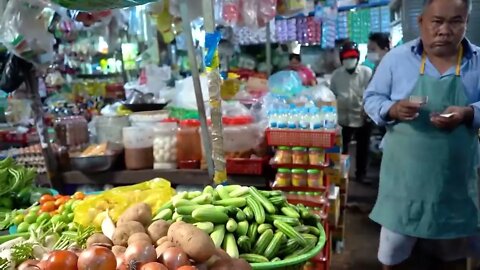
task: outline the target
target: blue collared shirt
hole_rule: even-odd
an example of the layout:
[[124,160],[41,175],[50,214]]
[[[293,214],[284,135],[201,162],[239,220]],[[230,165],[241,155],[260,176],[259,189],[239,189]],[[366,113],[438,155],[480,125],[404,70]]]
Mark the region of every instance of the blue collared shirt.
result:
[[[377,68],[372,80],[364,94],[364,107],[366,112],[377,125],[386,125],[388,112],[394,103],[409,97],[420,75],[421,56],[423,51],[423,46],[419,38],[396,48],[389,52],[382,60]],[[465,49],[461,69],[461,75],[467,97],[474,109],[474,117],[473,126],[480,129],[480,48],[472,44],[466,39],[462,42]],[[455,68],[453,65],[444,75],[440,74],[430,61],[427,59],[425,70],[425,74],[433,77],[440,78],[450,75],[455,74]]]

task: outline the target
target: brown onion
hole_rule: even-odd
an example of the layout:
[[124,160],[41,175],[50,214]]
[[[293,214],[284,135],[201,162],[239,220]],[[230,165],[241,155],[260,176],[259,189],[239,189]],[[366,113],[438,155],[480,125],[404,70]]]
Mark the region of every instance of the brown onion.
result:
[[39,263],[39,261],[37,260],[27,260],[23,262],[23,263],[19,265],[17,269],[20,270],[37,270],[41,269],[37,266]]
[[146,242],[136,242],[138,243],[134,243],[127,248],[124,255],[125,257],[125,263],[129,263],[133,261],[144,264],[144,263],[155,262],[157,258],[155,249],[153,245],[145,243]]
[[81,253],[78,259],[78,270],[117,270],[117,262],[115,256],[111,250],[105,247],[97,246],[92,246]]
[[187,254],[180,248],[176,247],[171,247],[173,248],[169,248],[163,253],[162,257],[162,261],[165,266],[169,269],[176,269],[182,266],[187,266],[191,265],[190,261]]

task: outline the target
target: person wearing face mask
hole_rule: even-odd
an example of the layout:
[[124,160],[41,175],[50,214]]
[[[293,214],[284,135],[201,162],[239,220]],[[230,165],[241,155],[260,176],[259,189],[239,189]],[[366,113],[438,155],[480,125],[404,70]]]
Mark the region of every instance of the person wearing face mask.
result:
[[377,67],[380,62],[385,55],[390,51],[390,35],[391,34],[387,33],[375,32],[377,33],[371,33],[369,37],[368,46],[367,44],[368,51],[366,59]]
[[388,127],[383,142],[383,156],[381,166],[379,192],[376,203],[370,217],[381,226],[378,258],[384,270],[415,269],[409,260],[413,250],[420,251],[423,261],[428,261],[432,264],[418,269],[466,270],[466,258],[471,254],[470,245],[479,233],[479,212],[477,168],[478,164],[478,132],[480,125],[480,49],[466,38],[467,25],[472,7],[471,0],[424,0],[423,9],[418,18],[419,38],[393,49],[382,59],[364,96],[365,110],[375,123]]
[[368,156],[371,130],[371,126],[363,110],[363,96],[364,92],[367,87],[372,75],[372,70],[365,66],[359,65],[360,53],[356,44],[351,42],[346,42],[340,49],[340,58],[342,66],[334,71],[331,78],[330,86],[337,99],[338,115],[338,122],[342,127],[343,149],[343,154],[349,153],[349,144],[354,136],[357,143],[355,180],[362,183],[367,173]]

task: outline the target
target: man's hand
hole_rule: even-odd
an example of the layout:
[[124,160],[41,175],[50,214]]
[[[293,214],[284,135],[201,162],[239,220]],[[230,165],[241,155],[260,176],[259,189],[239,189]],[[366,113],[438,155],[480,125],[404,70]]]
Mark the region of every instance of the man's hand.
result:
[[[433,125],[440,129],[451,130],[455,129],[457,127],[462,124],[471,124],[474,114],[473,108],[469,107],[465,107],[451,106],[446,109],[442,114],[436,114],[431,116],[431,121]],[[442,116],[440,115],[446,115],[449,117]]]
[[421,107],[421,104],[413,102],[411,102],[407,100],[402,100],[397,102],[390,108],[389,112],[389,116],[392,120],[405,121],[410,121],[416,118]]

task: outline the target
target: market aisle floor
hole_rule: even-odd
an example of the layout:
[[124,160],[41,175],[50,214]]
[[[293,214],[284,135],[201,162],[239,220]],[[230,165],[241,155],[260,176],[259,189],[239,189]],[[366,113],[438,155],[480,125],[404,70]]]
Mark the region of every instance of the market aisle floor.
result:
[[[348,205],[346,212],[346,225],[345,248],[341,254],[334,254],[332,261],[331,270],[380,270],[381,268],[378,263],[377,258],[377,252],[380,227],[369,219],[368,215],[375,202],[378,188],[377,188],[379,168],[370,166],[368,178],[373,180],[374,184],[369,186],[351,181],[349,186]],[[352,175],[354,171],[355,161],[351,159]],[[351,149],[354,151],[354,144]]]

